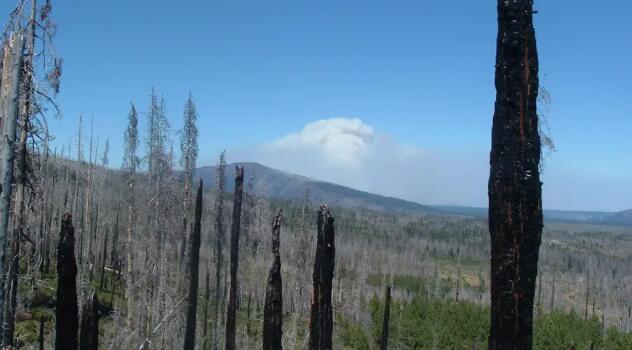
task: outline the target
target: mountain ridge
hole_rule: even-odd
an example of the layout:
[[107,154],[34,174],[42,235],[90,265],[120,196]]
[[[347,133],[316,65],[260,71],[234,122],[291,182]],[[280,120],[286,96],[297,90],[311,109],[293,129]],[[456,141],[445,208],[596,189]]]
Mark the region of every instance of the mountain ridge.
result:
[[[235,174],[235,166],[241,166],[245,168],[246,183],[253,180],[253,186],[257,194],[271,198],[299,200],[305,197],[305,190],[309,190],[310,201],[319,203],[325,202],[331,205],[352,208],[361,208],[381,211],[431,213],[438,213],[478,217],[487,217],[487,208],[460,206],[443,206],[425,205],[415,202],[394,197],[376,194],[329,182],[313,179],[305,176],[283,171],[254,162],[236,162],[227,164],[226,171],[226,192],[232,192],[234,187],[233,179]],[[545,220],[577,222],[614,225],[632,226],[632,209],[616,212],[557,210],[544,210]],[[203,166],[196,169],[194,176],[202,178],[207,189],[215,186],[217,166]]]

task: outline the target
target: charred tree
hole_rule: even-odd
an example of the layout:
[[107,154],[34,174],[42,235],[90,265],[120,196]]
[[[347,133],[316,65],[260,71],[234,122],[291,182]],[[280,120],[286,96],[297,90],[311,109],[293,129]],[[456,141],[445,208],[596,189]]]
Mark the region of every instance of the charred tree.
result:
[[274,260],[268,276],[265,299],[264,310],[263,333],[263,350],[277,350],[282,349],[282,309],[283,305],[282,292],[281,262],[279,249],[280,245],[280,233],[282,221],[282,212],[281,209],[275,217],[272,226],[272,249]]
[[79,349],[84,350],[98,350],[98,300],[95,292],[84,305],[82,309],[80,335]]
[[186,323],[184,345],[184,350],[194,350],[195,346],[195,341],[197,306],[198,280],[199,274],[199,258],[201,227],[201,221],[203,198],[203,183],[200,178],[197,194],[195,206],[194,224],[193,231],[191,232],[189,256],[189,286],[188,305]]
[[72,217],[69,213],[63,215],[61,226],[60,236],[57,248],[57,273],[58,277],[57,288],[55,328],[56,329],[55,344],[55,350],[68,350],[77,349],[78,315],[77,292],[77,286],[76,282],[77,270],[74,248],[75,243],[74,230],[72,223]]
[[315,257],[313,277],[313,290],[310,320],[310,329],[309,348],[312,350],[332,350],[333,319],[332,304],[332,286],[334,270],[335,256],[335,242],[334,219],[330,214],[327,206],[322,204],[318,213],[317,228],[317,249]]
[[490,155],[489,202],[489,227],[491,239],[491,319],[489,341],[489,350],[532,349],[533,305],[543,222],[541,202],[540,164],[541,146],[536,105],[539,85],[538,74],[538,58],[533,20],[533,0],[499,0],[497,5],[498,23],[495,82],[497,92],[492,132],[492,146]]
[[225,350],[235,350],[235,345],[236,314],[237,304],[237,290],[238,284],[237,275],[238,269],[239,249],[240,223],[242,207],[243,191],[244,168],[236,166],[236,171],[231,231],[230,271],[230,287],[228,297],[228,301],[226,323],[226,329]]
[[381,338],[380,341],[380,350],[387,350],[388,344],[389,323],[390,313],[391,291],[391,286],[387,286],[385,297],[385,305],[383,318]]

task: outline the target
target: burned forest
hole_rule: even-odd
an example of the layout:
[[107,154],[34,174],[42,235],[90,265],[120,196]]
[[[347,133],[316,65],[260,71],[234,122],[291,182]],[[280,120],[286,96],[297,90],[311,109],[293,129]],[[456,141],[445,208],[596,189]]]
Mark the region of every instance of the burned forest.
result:
[[[556,168],[555,158],[567,150],[554,146],[549,127],[551,96],[560,96],[562,107],[572,89],[543,73],[563,71],[569,59],[555,66],[551,17],[560,16],[558,6],[527,0],[500,0],[486,5],[428,4],[428,13],[417,4],[353,4],[354,20],[344,5],[323,4],[323,10],[296,4],[271,4],[262,12],[260,5],[151,3],[121,2],[72,6],[53,0],[17,0],[1,7],[5,19],[0,54],[0,312],[2,349],[225,350],[245,349],[340,350],[432,349],[503,350],[632,349],[632,217],[630,210],[616,211],[615,192],[630,193],[626,187],[610,191],[604,174],[623,169],[620,158],[608,169],[605,164],[613,159],[600,150],[563,159],[599,158],[594,168],[571,179],[567,168]],[[596,172],[604,186],[573,192],[584,181]],[[326,117],[330,114],[365,114],[374,126],[356,117]],[[460,61],[482,67],[458,74]],[[378,94],[353,98],[346,95],[379,90]],[[569,202],[568,209],[551,210],[560,200]],[[310,121],[275,114],[306,114]],[[467,108],[468,119],[450,119]],[[554,122],[555,131],[576,126]],[[562,144],[573,138],[560,130]],[[262,89],[259,80],[278,82]],[[422,82],[416,68],[433,84]],[[434,89],[448,95],[437,99]],[[403,116],[390,118],[390,109]],[[583,108],[578,100],[571,111]]]

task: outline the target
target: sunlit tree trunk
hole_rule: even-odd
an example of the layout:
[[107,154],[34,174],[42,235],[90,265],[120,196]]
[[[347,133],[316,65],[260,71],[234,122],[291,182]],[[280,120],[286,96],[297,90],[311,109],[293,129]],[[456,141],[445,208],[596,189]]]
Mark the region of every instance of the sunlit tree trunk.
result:
[[497,91],[492,133],[492,147],[490,156],[489,201],[489,227],[491,238],[491,319],[489,341],[489,350],[532,349],[532,338],[533,304],[543,221],[541,203],[541,185],[539,173],[541,147],[536,106],[539,85],[538,76],[538,59],[533,19],[533,0],[499,0],[497,5],[498,15],[498,28],[495,81]]

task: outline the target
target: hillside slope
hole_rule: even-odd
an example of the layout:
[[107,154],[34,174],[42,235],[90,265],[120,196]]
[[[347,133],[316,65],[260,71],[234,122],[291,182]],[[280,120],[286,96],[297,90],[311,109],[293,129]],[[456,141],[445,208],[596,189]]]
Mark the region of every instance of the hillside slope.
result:
[[[227,180],[227,191],[232,192],[234,185],[232,179],[234,179],[236,165],[245,166],[245,175],[248,180],[253,175],[255,192],[260,195],[271,198],[290,199],[302,199],[308,189],[311,202],[325,202],[331,205],[353,208],[363,208],[384,211],[413,211],[418,212],[437,211],[433,208],[409,201],[370,193],[331,183],[320,181],[274,169],[257,163],[247,162],[245,163],[228,163],[226,172]],[[216,166],[204,166],[196,170],[195,177],[201,177],[204,182],[206,189],[216,185]]]

